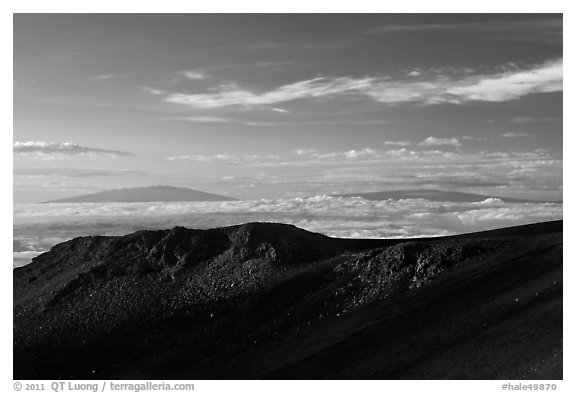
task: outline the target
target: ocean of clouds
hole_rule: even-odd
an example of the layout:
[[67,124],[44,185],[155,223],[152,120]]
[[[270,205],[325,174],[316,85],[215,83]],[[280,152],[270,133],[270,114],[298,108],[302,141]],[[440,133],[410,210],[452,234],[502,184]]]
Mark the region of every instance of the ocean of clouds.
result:
[[336,197],[320,195],[311,197],[270,200],[266,199],[245,201],[206,202],[100,203],[65,204],[14,204],[14,238],[13,261],[15,267],[29,263],[32,258],[56,244],[78,236],[97,235],[120,235],[143,229],[161,229],[177,226],[196,228],[208,228],[257,221],[281,222],[295,225],[304,229],[336,237],[359,238],[396,238],[449,235],[558,219],[562,219],[563,204],[554,203],[505,203],[496,197],[473,203],[437,202],[419,199],[371,201],[357,197]]

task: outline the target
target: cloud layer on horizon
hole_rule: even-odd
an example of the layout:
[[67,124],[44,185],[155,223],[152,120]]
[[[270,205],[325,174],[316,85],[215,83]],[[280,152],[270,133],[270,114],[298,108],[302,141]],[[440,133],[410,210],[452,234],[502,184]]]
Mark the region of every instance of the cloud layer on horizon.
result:
[[23,258],[25,252],[40,252],[59,242],[82,235],[122,235],[141,229],[162,229],[178,225],[196,228],[206,228],[238,224],[255,221],[267,221],[293,224],[305,229],[337,237],[360,238],[398,238],[448,235],[558,219],[562,219],[563,205],[554,203],[505,203],[497,198],[489,198],[482,202],[474,203],[436,202],[418,199],[371,201],[356,197],[349,198],[319,195],[311,197],[300,198],[220,202],[203,202],[88,204],[39,204],[14,206],[14,246],[15,258]]

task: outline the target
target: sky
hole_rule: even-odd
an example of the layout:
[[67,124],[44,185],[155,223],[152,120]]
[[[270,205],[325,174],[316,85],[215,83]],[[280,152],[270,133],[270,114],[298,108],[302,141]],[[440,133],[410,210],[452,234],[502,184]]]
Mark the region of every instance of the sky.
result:
[[563,56],[562,15],[552,14],[205,14],[14,14],[14,202],[30,203],[118,188],[157,185],[182,186],[244,199],[305,197],[324,194],[426,188],[551,200],[562,200],[562,124]]

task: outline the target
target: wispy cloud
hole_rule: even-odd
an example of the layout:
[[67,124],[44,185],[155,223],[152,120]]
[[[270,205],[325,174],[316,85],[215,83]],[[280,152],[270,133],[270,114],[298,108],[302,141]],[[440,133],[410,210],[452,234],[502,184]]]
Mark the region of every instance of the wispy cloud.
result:
[[457,24],[398,24],[394,25],[389,25],[378,27],[364,31],[365,33],[370,34],[384,34],[391,33],[414,32],[428,31],[443,30],[454,30],[458,28]]
[[400,146],[402,147],[409,146],[413,143],[410,141],[384,141],[383,143],[384,145],[393,146]]
[[306,159],[318,162],[347,161],[369,161],[377,159],[382,159],[384,152],[369,148],[364,148],[360,149],[353,149],[344,151],[322,152],[315,149],[299,149],[294,151],[295,154],[300,157],[305,157]]
[[167,102],[201,108],[215,108],[231,106],[250,106],[267,105],[307,98],[320,97],[365,90],[369,88],[373,80],[371,78],[357,79],[343,77],[331,79],[319,77],[282,86],[274,90],[258,94],[241,88],[236,85],[230,84],[219,87],[220,92],[207,94],[192,94],[178,93],[172,94],[165,99]]
[[508,132],[506,133],[501,134],[501,137],[508,138],[531,137],[534,135],[526,133],[522,132]]
[[462,135],[460,138],[464,140],[470,140],[483,141],[487,141],[492,139],[488,137],[475,136],[469,135],[468,135]]
[[219,154],[215,154],[211,155],[188,155],[174,156],[166,158],[167,161],[193,162],[200,163],[220,164],[231,165],[241,165],[254,164],[278,160],[280,157],[276,155],[241,155]]
[[208,78],[208,74],[201,70],[186,70],[181,72],[182,75],[187,78],[193,80],[199,80],[206,79]]
[[195,123],[234,123],[239,122],[238,120],[229,118],[213,116],[188,116],[179,118],[177,119]]
[[393,104],[403,102],[419,102],[423,104],[461,104],[471,101],[502,102],[518,99],[524,96],[537,93],[547,93],[563,91],[563,61],[560,59],[551,61],[522,70],[516,70],[480,75],[466,75],[459,78],[438,77],[434,79],[411,82],[376,82],[365,92],[379,102]]
[[362,148],[364,149],[354,150],[354,149],[346,151],[342,153],[330,153],[326,155],[317,155],[317,157],[322,158],[333,158],[351,160],[355,160],[360,159],[364,160],[369,159],[376,158],[379,156],[379,152],[373,149],[369,148]]
[[[323,165],[330,167],[353,167],[379,165],[383,163],[403,165],[410,162],[420,165],[486,165],[490,163],[504,162],[508,165],[517,164],[516,169],[526,168],[532,162],[542,165],[553,162],[554,164],[561,163],[546,149],[537,149],[529,151],[483,151],[471,153],[449,151],[438,149],[409,149],[404,147],[390,150],[379,150],[366,147],[364,148],[336,151],[322,151],[312,148],[302,148],[294,150],[288,154],[278,155],[267,154],[259,155],[207,154],[184,155],[167,157],[165,161],[182,162],[210,165],[242,165],[256,167],[285,167],[296,166],[301,167]],[[450,139],[434,141],[437,146],[445,145],[454,146],[455,142]]]
[[97,177],[120,176],[135,176],[147,174],[146,172],[141,170],[121,169],[80,168],[69,167],[34,167],[30,168],[14,168],[14,175],[20,176],[39,177],[65,177],[78,178]]
[[294,150],[294,154],[301,155],[311,155],[316,153],[318,151],[315,149],[296,149],[298,150]]
[[55,142],[31,141],[25,142],[17,142],[19,141],[13,143],[13,151],[15,155],[29,157],[42,158],[47,159],[70,156],[85,156],[92,157],[96,156],[111,157],[132,156],[135,154],[121,151],[87,147],[79,145],[74,143],[66,142],[59,143]]
[[528,70],[507,72],[497,75],[479,78],[471,83],[463,84],[459,86],[454,86],[446,90],[447,95],[453,95],[464,101],[474,100],[496,102],[507,101],[519,98],[523,96],[535,93],[545,93],[563,91],[563,60],[559,60],[551,61],[539,66]]
[[148,87],[142,87],[142,91],[143,89],[144,91],[154,95],[162,95],[167,94],[167,91],[160,89]]
[[424,146],[440,146],[444,145],[453,146],[461,146],[461,145],[460,141],[456,138],[445,138],[429,137],[419,143],[419,145]]
[[312,42],[290,42],[268,41],[260,41],[240,46],[241,49],[252,50],[315,50],[334,49],[338,49],[342,47],[337,44],[332,43]]
[[561,162],[555,159],[548,150],[538,149],[530,151],[482,151],[474,153],[468,153],[439,150],[416,150],[403,148],[388,150],[377,150],[369,148],[341,151],[332,151],[324,152],[313,149],[299,149],[294,152],[296,159],[288,159],[280,161],[262,163],[257,165],[266,166],[277,166],[330,165],[345,166],[350,165],[354,166],[358,165],[367,166],[383,163],[395,164],[418,163],[418,165],[447,165],[451,166],[465,164],[484,165],[503,161],[508,165],[515,163],[524,168],[527,162],[547,163],[552,162],[556,163]]
[[534,123],[547,122],[560,121],[563,119],[561,118],[552,117],[540,118],[536,118],[528,116],[519,116],[511,119],[511,122],[519,124]]
[[353,149],[342,151],[321,152],[315,149],[297,149],[292,152],[294,156],[288,156],[282,157],[278,155],[232,155],[228,154],[198,155],[188,155],[174,156],[166,158],[167,161],[178,161],[211,164],[242,165],[261,166],[274,166],[297,165],[320,163],[355,162],[368,162],[382,160],[400,160],[410,158],[412,159],[439,155],[446,156],[455,153],[435,151],[423,151],[417,152],[404,149],[383,151],[367,148]]
[[475,34],[484,39],[494,39],[516,41],[537,41],[555,43],[561,43],[563,35],[563,21],[561,17],[543,17],[537,19],[513,20],[506,20],[487,22],[436,23],[390,24],[366,30],[364,33],[369,34],[392,34],[411,33],[434,32],[453,34],[457,32],[461,33]]
[[292,61],[260,61],[253,63],[254,66],[259,67],[281,67],[296,64],[296,62]]
[[243,88],[235,84],[229,84],[218,87],[215,93],[196,94],[178,93],[171,94],[165,98],[166,102],[197,108],[219,108],[233,106],[249,107],[275,104],[297,100],[336,96],[357,98],[367,96],[378,102],[386,104],[396,104],[404,102],[410,102],[430,105],[446,103],[453,104],[461,104],[471,101],[502,102],[518,99],[529,94],[558,92],[563,90],[563,59],[558,59],[524,69],[516,69],[489,74],[475,75],[464,74],[451,77],[441,76],[429,77],[425,80],[409,81],[404,80],[394,81],[387,77],[366,77],[360,78],[342,77],[332,78],[320,77],[284,85],[270,91],[256,92]]
[[280,121],[273,121],[251,120],[251,121],[239,119],[223,117],[213,116],[186,116],[182,117],[176,117],[170,119],[176,120],[180,120],[195,123],[234,123],[239,125],[255,127],[269,127],[286,126],[308,124],[302,122]]
[[464,157],[461,154],[452,152],[437,150],[410,150],[405,148],[390,150],[377,150],[370,148],[362,148],[343,151],[322,152],[315,149],[300,149],[293,152],[299,157],[299,161],[284,161],[279,164],[284,165],[300,165],[303,158],[307,164],[336,163],[365,163],[403,161],[410,160],[416,161],[439,160],[439,159],[446,160],[458,159]]
[[275,107],[270,109],[272,110],[272,111],[285,114],[291,113],[291,111],[284,109]]
[[296,120],[292,121],[258,120],[248,120],[237,118],[214,116],[179,116],[175,117],[161,118],[163,119],[185,121],[195,123],[235,123],[239,125],[255,127],[284,127],[302,125],[346,125],[353,126],[368,125],[389,124],[393,123],[392,121],[382,120],[366,120],[362,119],[357,121],[351,120],[330,119],[314,121],[300,121]]

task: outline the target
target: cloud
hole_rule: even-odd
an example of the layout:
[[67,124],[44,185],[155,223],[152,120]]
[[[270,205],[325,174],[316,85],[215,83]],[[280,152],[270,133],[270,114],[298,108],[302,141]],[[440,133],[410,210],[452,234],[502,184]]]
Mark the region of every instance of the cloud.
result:
[[410,150],[403,148],[401,149],[393,150],[389,150],[384,153],[384,158],[390,160],[394,159],[403,160],[431,161],[441,160],[449,160],[449,161],[465,159],[466,156],[462,154],[439,150],[428,150],[418,151]]
[[338,77],[334,78],[320,77],[280,86],[269,91],[255,92],[234,84],[222,85],[216,88],[215,92],[199,94],[176,93],[168,95],[164,100],[171,103],[197,108],[220,108],[232,106],[241,106],[246,107],[277,104],[296,100],[338,96],[351,98],[368,97],[383,104],[395,104],[409,102],[431,105],[436,104],[463,104],[470,101],[500,102],[514,100],[530,94],[558,92],[563,90],[563,59],[556,59],[524,69],[514,69],[486,74],[473,75],[466,73],[452,76],[434,75],[417,81],[393,80],[386,76],[353,78],[349,77]]
[[249,106],[266,105],[290,101],[299,99],[319,97],[348,93],[358,90],[364,90],[368,88],[373,80],[370,78],[356,79],[343,77],[330,79],[320,77],[312,79],[281,86],[274,90],[258,94],[241,88],[234,84],[220,86],[218,93],[202,94],[190,94],[178,93],[172,94],[165,98],[167,102],[201,108],[215,108],[231,106]]
[[316,149],[298,149],[294,151],[295,154],[300,155],[311,155],[316,153],[317,152]]
[[376,82],[365,93],[372,97],[378,102],[393,104],[403,102],[418,102],[429,105],[438,104],[461,104],[471,101],[500,102],[514,100],[530,94],[558,92],[563,90],[563,61],[560,59],[551,61],[523,70],[514,69],[509,71],[480,75],[466,75],[462,77],[436,77],[431,79],[415,82]]
[[284,66],[296,64],[296,62],[294,61],[259,61],[252,64],[257,67],[282,67]]
[[456,146],[461,146],[461,144],[457,138],[443,138],[429,137],[419,143],[419,145],[424,146],[439,146],[443,145]]
[[436,202],[420,199],[371,201],[356,197],[349,198],[316,195],[307,197],[219,202],[122,203],[114,204],[97,203],[91,204],[30,204],[14,206],[14,238],[19,240],[15,256],[22,265],[23,252],[42,252],[57,243],[77,236],[94,235],[117,235],[126,234],[142,228],[157,229],[167,228],[179,225],[194,228],[207,228],[231,225],[254,221],[269,221],[293,224],[305,229],[337,237],[396,238],[448,235],[558,219],[563,219],[563,204],[545,203],[503,203],[496,199],[488,199],[480,203]]
[[486,141],[493,139],[488,137],[483,137],[467,135],[462,135],[460,138],[464,140],[469,140]]
[[341,48],[341,46],[336,44],[331,43],[309,42],[288,42],[266,41],[261,41],[239,46],[240,49],[253,50],[312,50],[337,49]]
[[412,144],[412,142],[410,141],[384,141],[383,143],[384,145],[401,146],[408,146]]
[[33,168],[14,168],[14,175],[21,176],[37,177],[42,176],[50,176],[78,178],[95,177],[122,176],[137,176],[146,174],[146,172],[141,170],[117,169],[82,168],[64,167],[55,168],[51,167],[36,168],[32,167]]
[[[22,251],[16,252],[17,251],[13,252],[13,268],[24,266],[30,263],[32,260],[34,258],[42,253],[42,251]],[[43,250],[46,251],[48,250]]]
[[[419,162],[419,166],[428,163],[438,165],[442,163],[452,165],[478,163],[485,165],[491,162],[497,162],[509,160],[546,162],[554,159],[549,151],[544,149],[537,149],[530,151],[482,151],[474,153],[467,153],[439,150],[414,150],[403,148],[388,150],[378,150],[366,147],[361,149],[354,149],[338,151],[320,151],[316,149],[306,148],[297,149],[292,152],[295,156],[286,156],[282,157],[277,155],[251,156],[239,156],[222,154],[210,155],[189,155],[170,157],[166,160],[173,161],[191,161],[209,163],[226,163],[239,165],[264,166],[312,166],[316,165],[343,166],[349,165],[354,166],[368,166],[386,162],[402,164]],[[431,137],[426,139],[428,145],[440,145],[459,146],[451,139],[444,139]]]
[[527,133],[521,132],[509,132],[501,134],[501,137],[508,138],[528,137],[532,137],[533,135]]
[[560,121],[563,119],[561,118],[552,117],[548,118],[535,118],[527,116],[523,117],[515,117],[511,119],[511,122],[514,123],[521,124],[530,123],[545,122]]
[[308,156],[317,161],[343,161],[366,160],[370,160],[377,159],[382,157],[382,152],[369,148],[365,148],[361,149],[353,149],[345,151],[321,153],[314,149],[300,149],[295,151],[296,154],[300,156]]
[[74,143],[66,142],[61,143],[53,142],[34,141],[22,142],[16,141],[13,145],[13,150],[14,154],[19,156],[43,159],[51,159],[74,156],[89,157],[109,157],[113,158],[125,156],[134,156],[130,153],[121,151],[95,148],[85,147]]
[[218,154],[208,155],[204,154],[194,155],[184,155],[167,157],[165,160],[169,161],[192,162],[210,164],[245,165],[260,166],[298,166],[325,163],[358,163],[380,161],[393,161],[414,160],[423,161],[444,159],[445,160],[450,160],[462,157],[460,154],[456,153],[437,150],[431,150],[415,151],[406,149],[388,150],[377,150],[365,147],[361,149],[353,149],[341,151],[334,151],[322,152],[315,149],[299,149],[292,151],[297,157],[282,157],[278,155],[242,155]]
[[159,89],[148,87],[142,87],[141,89],[151,94],[156,95],[162,95],[167,94],[167,91]]
[[292,112],[285,109],[279,108],[274,107],[276,108],[272,108],[271,110],[275,112],[287,114],[287,113],[291,113]]
[[182,71],[181,74],[187,78],[193,80],[198,80],[207,79],[208,75],[204,72],[200,70],[185,70],[187,71]]
[[[302,125],[348,125],[352,126],[361,125],[390,124],[392,121],[382,120],[367,120],[349,121],[336,119],[332,120],[306,121],[278,121],[256,120],[246,120],[238,118],[234,118],[214,116],[177,116],[175,117],[168,117],[162,119],[185,121],[195,123],[235,123],[239,125],[254,127],[284,127]],[[285,111],[285,113],[292,113],[289,111]]]
[[423,31],[446,30],[453,30],[457,28],[457,24],[405,24],[403,25],[388,25],[366,30],[365,33],[372,34],[400,33],[405,32],[419,32]]
[[563,63],[562,59],[548,62],[528,70],[507,72],[499,75],[489,76],[479,79],[475,82],[465,84],[449,88],[446,92],[448,96],[453,95],[464,101],[475,100],[481,101],[498,102],[513,100],[529,94],[538,93],[546,93],[563,91]]
[[357,150],[350,150],[346,152],[344,152],[344,157],[347,159],[353,159],[371,157],[375,156],[378,153],[374,150],[369,148],[363,148],[365,149]]
[[212,155],[186,155],[167,157],[166,160],[169,161],[192,162],[201,163],[210,163],[230,165],[241,165],[256,164],[271,161],[278,160],[280,157],[276,155],[241,155],[243,156],[224,154],[216,154]]
[[540,160],[549,160],[552,158],[548,150],[544,149],[533,149],[535,150],[522,152],[518,151],[509,150],[504,152],[500,151],[494,151],[490,152],[486,151],[479,152],[481,156],[487,158],[495,158],[508,159],[512,158],[517,159]]
[[562,43],[563,33],[563,21],[561,17],[544,17],[542,18],[534,19],[499,21],[464,22],[458,23],[442,23],[432,24],[428,23],[416,24],[390,24],[373,28],[363,32],[367,34],[395,34],[421,32],[436,32],[452,34],[474,34],[484,39],[492,39],[514,41],[521,41],[555,43]]
[[185,117],[178,118],[180,119],[178,120],[184,120],[189,122],[210,123],[231,123],[240,122],[237,120],[228,118],[211,116],[189,116]]
[[367,148],[340,151],[322,152],[315,149],[300,149],[293,151],[300,159],[296,161],[286,160],[273,163],[264,163],[261,165],[276,165],[285,166],[296,165],[300,166],[326,163],[331,165],[340,164],[349,164],[353,165],[372,164],[380,162],[426,161],[452,160],[464,159],[465,156],[459,153],[450,152],[438,150],[421,150],[417,151],[404,148],[391,150],[378,150]]

